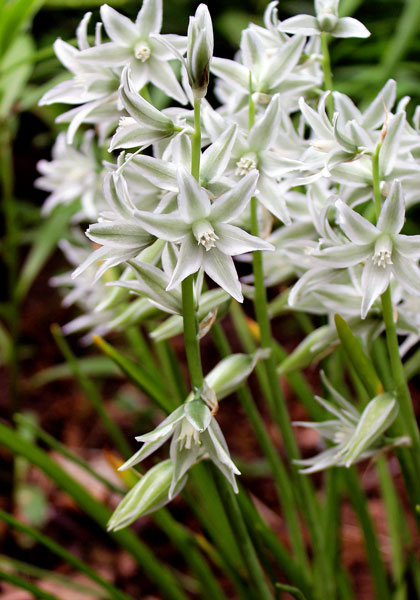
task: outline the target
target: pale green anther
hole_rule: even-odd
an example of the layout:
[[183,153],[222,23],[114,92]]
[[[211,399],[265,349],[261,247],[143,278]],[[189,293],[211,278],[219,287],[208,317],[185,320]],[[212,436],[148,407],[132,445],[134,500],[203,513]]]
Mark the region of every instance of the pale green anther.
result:
[[180,451],[184,448],[190,450],[193,445],[200,445],[200,440],[199,433],[191,424],[186,418],[181,423],[181,430],[176,440],[179,446]]
[[372,257],[373,263],[377,266],[382,267],[385,269],[387,265],[393,265],[391,258],[392,254],[392,241],[390,237],[386,234],[380,237],[379,237],[375,244],[374,253]]
[[216,235],[212,226],[208,221],[204,220],[200,220],[193,224],[192,227],[193,233],[199,245],[201,244],[208,251],[212,248],[216,246],[216,241],[220,238]]
[[150,58],[151,53],[151,49],[150,47],[147,43],[143,41],[138,41],[140,42],[137,42],[134,48],[134,54],[137,59],[144,63],[145,62]]
[[235,172],[235,175],[242,177],[257,167],[257,155],[252,152],[241,157],[239,161],[236,164],[237,168]]

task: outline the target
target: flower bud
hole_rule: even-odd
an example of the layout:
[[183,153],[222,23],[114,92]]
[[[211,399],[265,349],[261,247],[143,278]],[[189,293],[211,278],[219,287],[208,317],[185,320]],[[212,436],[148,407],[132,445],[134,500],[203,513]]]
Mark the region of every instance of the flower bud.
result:
[[[172,461],[168,459],[156,465],[143,476],[125,496],[115,510],[110,519],[107,527],[108,531],[116,531],[126,527],[138,518],[155,511],[170,502],[169,491],[173,475],[173,466]],[[184,476],[178,483],[175,489],[171,495],[171,498],[181,491],[187,480],[187,476]]]
[[209,81],[209,71],[210,63],[213,53],[214,40],[213,39],[213,30],[211,18],[208,9],[206,5],[200,4],[196,11],[195,16],[190,18],[188,30],[187,65],[187,70],[190,84],[195,98],[199,99],[203,98],[206,94]]
[[252,354],[234,354],[222,360],[205,378],[206,382],[216,393],[218,399],[220,400],[232,393],[245,381],[252,372],[259,360],[266,359],[271,351],[267,349],[260,349]]
[[340,453],[345,462],[346,467],[350,466],[368,449],[374,446],[380,436],[388,429],[395,419],[397,415],[398,409],[395,395],[390,393],[384,393],[373,398],[368,404],[362,414],[359,422],[352,436]]
[[318,356],[322,355],[332,349],[332,345],[337,339],[335,331],[328,325],[320,327],[309,334],[295,349],[292,353],[287,356],[277,368],[278,375],[285,375],[292,372],[306,367],[312,363]]
[[338,0],[315,0],[315,6],[318,23],[321,30],[322,31],[328,32],[332,31],[338,22]]

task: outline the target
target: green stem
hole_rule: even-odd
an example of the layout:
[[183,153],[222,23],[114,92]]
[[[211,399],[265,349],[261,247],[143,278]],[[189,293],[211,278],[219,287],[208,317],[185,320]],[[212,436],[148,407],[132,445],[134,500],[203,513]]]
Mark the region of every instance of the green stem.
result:
[[382,457],[377,460],[377,469],[386,511],[389,534],[391,545],[392,567],[394,583],[396,590],[395,600],[405,600],[407,596],[407,592],[406,585],[404,581],[404,573],[405,569],[403,547],[401,536],[402,526],[402,516],[401,509],[390,471],[386,459]]
[[[257,345],[248,326],[244,312],[241,306],[237,302],[232,302],[230,312],[234,326],[240,342],[243,348],[248,354],[252,354],[257,349]],[[269,382],[266,370],[263,364],[259,362],[255,368],[255,373],[257,377],[259,386],[263,396],[270,410],[270,412],[274,414],[274,405]]]
[[216,483],[223,501],[242,554],[243,559],[248,571],[251,583],[255,590],[257,600],[272,600],[273,596],[269,588],[263,571],[260,564],[246,526],[243,520],[243,516],[230,484],[226,480],[223,475],[220,474],[218,470],[214,469]]
[[[268,434],[263,420],[261,417],[249,388],[246,386],[241,386],[236,392],[243,408],[255,432],[256,437],[270,465],[277,493],[280,503],[283,508],[290,535],[293,548],[299,564],[307,570],[309,566],[306,555],[304,542],[302,536],[298,515],[291,484],[288,474],[281,460],[278,452],[271,440]],[[231,348],[222,328],[219,323],[214,323],[212,330],[213,337],[221,356],[224,357],[231,355]]]
[[160,362],[168,379],[168,386],[172,395],[180,405],[184,401],[188,394],[183,375],[181,371],[180,366],[174,351],[167,340],[159,342],[155,342],[156,351]]
[[406,382],[403,364],[400,357],[398,340],[391,295],[390,286],[381,296],[382,304],[382,310],[386,331],[387,346],[391,364],[391,369],[394,381],[396,393],[398,399],[401,419],[405,426],[405,430],[411,438],[412,448],[415,455],[415,462],[418,474],[420,474],[419,468],[420,452],[420,436],[415,414],[412,405],[410,393]]
[[[319,520],[319,507],[309,478],[298,474],[292,462],[300,457],[297,445],[295,440],[276,369],[273,351],[265,362],[272,395],[275,403],[275,412],[273,416],[279,424],[288,458],[292,466],[292,473],[295,479],[300,498],[301,507],[305,508],[305,514],[314,547],[314,553],[317,563],[316,573],[319,577],[318,582],[325,598],[331,597],[331,585],[332,575],[330,571],[328,561],[326,560],[322,527]],[[264,278],[262,251],[254,251],[253,256],[253,267],[255,292],[254,299],[254,305],[260,332],[262,347],[273,349]],[[251,233],[258,237],[259,233],[257,209],[257,200],[254,196],[251,200]]]
[[120,591],[110,582],[106,580],[90,567],[74,555],[58,544],[53,540],[31,527],[22,523],[4,511],[0,509],[0,519],[12,527],[20,531],[44,546],[79,571],[85,574],[87,577],[107,591],[111,598],[121,600],[133,600],[132,597]]
[[[184,340],[191,383],[194,390],[201,390],[203,383],[203,374],[201,361],[199,341],[197,336],[198,328],[193,289],[194,275],[190,275],[182,281],[182,300],[184,335]],[[219,492],[222,496],[222,490],[225,497],[229,499],[229,510],[225,508],[231,522],[231,526],[236,536],[236,542],[242,552],[241,543],[246,527],[232,490],[224,477],[220,475]],[[200,100],[194,99],[194,119],[195,129],[192,144],[191,173],[198,182],[199,177],[201,150],[201,135]],[[255,554],[255,551],[248,536],[247,550],[254,553],[258,568],[262,571]],[[254,561],[249,564],[245,561],[246,566],[252,569],[251,578],[253,578],[255,566]],[[271,594],[260,598],[271,598]]]
[[248,527],[252,536],[259,538],[262,544],[269,552],[273,557],[284,575],[289,582],[301,588],[308,600],[312,600],[315,596],[312,584],[308,576],[308,570],[300,568],[291,558],[289,552],[279,541],[277,536],[261,516],[251,499],[242,490],[238,496],[238,501]]
[[369,563],[375,589],[378,600],[390,600],[390,591],[388,585],[386,569],[380,553],[377,537],[373,523],[367,507],[367,503],[365,495],[360,485],[358,475],[354,468],[349,468],[345,473],[348,494],[361,526],[364,536],[367,558]]
[[[203,375],[201,361],[199,341],[197,335],[198,331],[198,327],[193,285],[194,281],[193,273],[182,281],[182,303],[184,334],[185,347],[192,388],[195,389],[201,389],[203,382]],[[191,173],[196,180],[199,181],[201,150],[201,100],[194,98],[194,133],[192,141]]]
[[379,143],[376,148],[374,155],[372,157],[372,169],[373,187],[376,217],[378,220],[381,209],[382,203],[382,198],[380,188],[379,158],[379,154],[381,143]]
[[197,577],[200,587],[200,598],[207,600],[226,600],[226,597],[213,573],[197,547],[196,542],[192,534],[184,527],[175,521],[168,511],[162,509],[153,514],[154,520],[167,534],[175,548],[183,554],[190,568]]
[[255,118],[255,104],[252,95],[252,74],[250,70],[249,75],[249,90],[248,111],[248,129],[250,130],[254,124]]
[[192,388],[195,389],[201,389],[203,382],[203,376],[200,353],[199,342],[197,336],[198,329],[193,290],[194,275],[190,275],[182,281],[182,304],[183,312],[184,334],[185,347]]
[[201,99],[194,99],[194,133],[192,141],[191,173],[198,182],[199,179],[200,164],[201,152]]
[[330,57],[328,45],[328,33],[322,32],[321,37],[322,64],[324,79],[324,83],[326,91],[332,92],[328,95],[327,102],[327,113],[331,121],[333,116],[334,111],[334,107],[332,94],[333,88],[332,78]]

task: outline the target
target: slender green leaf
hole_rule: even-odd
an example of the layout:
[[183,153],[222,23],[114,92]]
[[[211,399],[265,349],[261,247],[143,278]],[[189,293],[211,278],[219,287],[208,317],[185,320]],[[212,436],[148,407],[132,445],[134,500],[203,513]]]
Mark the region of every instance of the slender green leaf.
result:
[[62,206],[51,215],[38,229],[35,240],[24,263],[17,286],[16,293],[19,299],[24,298],[39,272],[52,253],[56,249],[58,240],[62,238],[67,230],[70,218],[77,208],[72,204],[67,206]]
[[94,336],[94,341],[101,350],[114,361],[117,366],[124,372],[135,385],[145,393],[163,410],[169,414],[176,406],[172,399],[168,396],[166,391],[157,380],[152,377],[144,368],[122,354],[98,336]]
[[60,599],[56,596],[44,591],[40,588],[26,579],[22,577],[12,573],[0,569],[0,581],[4,581],[13,585],[19,588],[27,591],[31,593],[33,597],[42,600],[58,600]]
[[[32,443],[24,439],[12,429],[0,423],[0,443],[14,453],[25,457],[35,466],[39,468],[54,481],[56,485],[69,494],[80,508],[104,529],[106,528],[111,512],[53,460],[48,454]],[[186,597],[179,587],[177,581],[166,567],[162,565],[145,544],[143,544],[133,532],[127,529],[109,534],[124,550],[131,554],[142,568],[143,575],[155,583],[162,593],[164,598],[170,600],[186,600]]]
[[[114,362],[105,356],[90,356],[78,359],[79,367],[82,373],[88,377],[119,377],[122,373],[116,366]],[[37,388],[60,379],[67,379],[73,377],[73,372],[71,367],[67,362],[44,369],[35,374],[29,381],[29,388]]]
[[41,544],[57,555],[69,564],[84,574],[95,583],[100,585],[108,594],[110,598],[121,600],[132,600],[132,597],[120,591],[110,582],[105,579],[90,567],[74,555],[61,546],[49,537],[41,533],[32,527],[22,523],[4,511],[0,509],[0,520],[2,520],[12,527],[22,532]]
[[373,364],[364,351],[359,340],[354,335],[346,321],[340,315],[335,314],[335,323],[338,335],[344,349],[349,359],[371,398],[383,393],[383,386],[377,375]]

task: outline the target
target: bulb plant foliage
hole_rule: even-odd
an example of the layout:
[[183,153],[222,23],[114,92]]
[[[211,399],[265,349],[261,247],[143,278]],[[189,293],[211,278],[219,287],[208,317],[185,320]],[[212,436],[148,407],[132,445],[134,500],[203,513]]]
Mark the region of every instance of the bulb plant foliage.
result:
[[[316,398],[325,410],[324,420],[294,424],[315,429],[325,443],[319,456],[303,459],[288,452],[289,468],[308,473],[335,466],[347,468],[360,460],[383,453],[394,445],[409,445],[409,458],[420,447],[401,359],[420,337],[420,236],[404,233],[405,213],[420,202],[420,106],[410,121],[406,113],[408,98],[396,103],[397,83],[390,79],[369,104],[359,108],[348,96],[329,88],[328,37],[369,37],[367,27],[352,17],[339,18],[338,0],[315,0],[315,16],[299,15],[280,22],[274,1],[266,7],[263,27],[251,23],[243,32],[236,60],[214,57],[212,20],[207,6],[201,4],[190,21],[186,37],[162,33],[162,0],[145,0],[135,21],[104,4],[93,44],[88,41],[89,12],[77,30],[78,48],[57,39],[55,52],[71,76],[46,93],[40,104],[62,103],[74,106],[57,120],[69,126],[58,137],[51,162],[41,161],[38,186],[48,191],[44,214],[71,202],[79,203],[68,239],[61,244],[75,271],[55,278],[53,283],[67,288],[65,304],[78,303],[84,314],[66,326],[65,332],[84,331],[83,341],[151,320],[151,338],[167,339],[184,331],[192,391],[188,397],[151,432],[139,432],[140,449],[121,468],[132,467],[170,441],[169,458],[154,466],[129,492],[114,513],[108,528],[119,529],[170,501],[185,485],[191,468],[198,462],[211,460],[237,493],[237,470],[216,417],[222,397],[239,389],[260,358],[264,367],[279,359],[264,341],[257,354],[228,356],[203,379],[198,339],[209,333],[235,300],[254,299],[260,330],[269,313],[262,295],[264,285],[281,294],[283,310],[305,312],[319,325],[277,369],[279,375],[292,372],[331,352],[342,341],[333,324],[336,312],[348,323],[367,357],[386,330],[392,383],[374,394],[360,375],[369,397],[361,407],[355,394],[350,400],[323,378],[326,399]],[[236,261],[255,264],[253,273],[240,278]],[[152,105],[156,87],[167,96],[167,104]],[[207,100],[208,85],[213,85],[217,107]],[[273,317],[280,296],[271,303]]]

